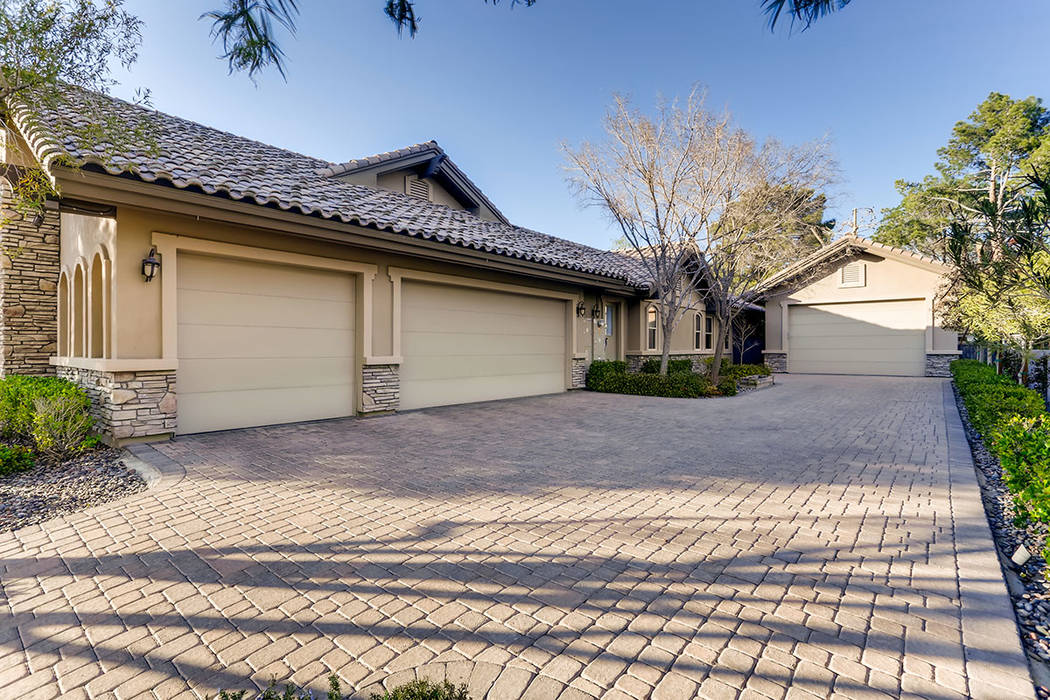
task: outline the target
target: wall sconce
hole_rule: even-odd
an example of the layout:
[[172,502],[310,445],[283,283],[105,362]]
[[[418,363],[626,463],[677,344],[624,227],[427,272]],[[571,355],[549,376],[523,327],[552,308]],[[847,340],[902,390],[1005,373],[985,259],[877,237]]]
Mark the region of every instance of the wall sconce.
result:
[[591,310],[591,318],[597,320],[602,318],[602,309],[600,304],[596,303]]
[[583,318],[587,315],[587,310],[584,301],[580,300],[576,307],[576,312],[578,317]]
[[44,222],[44,215],[42,211],[37,211],[31,219],[31,223],[35,229],[39,230]]
[[150,282],[155,276],[161,266],[161,262],[156,258],[156,248],[155,246],[150,249],[147,257],[142,260],[141,272],[146,282]]

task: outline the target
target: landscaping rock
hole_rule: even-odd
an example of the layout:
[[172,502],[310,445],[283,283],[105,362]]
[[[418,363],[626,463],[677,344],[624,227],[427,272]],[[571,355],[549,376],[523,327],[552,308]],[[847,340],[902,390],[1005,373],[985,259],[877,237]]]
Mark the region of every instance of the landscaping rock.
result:
[[140,476],[121,461],[122,451],[107,448],[92,451],[62,462],[41,462],[31,470],[0,477],[0,532],[13,530],[45,521],[60,515],[77,511],[124,497],[145,489],[147,485]]

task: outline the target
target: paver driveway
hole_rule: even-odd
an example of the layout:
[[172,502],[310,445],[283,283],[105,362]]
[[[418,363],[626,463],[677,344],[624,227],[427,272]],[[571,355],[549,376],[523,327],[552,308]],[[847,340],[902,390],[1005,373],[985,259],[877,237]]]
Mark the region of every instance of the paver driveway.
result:
[[320,683],[331,670],[358,689],[381,680],[444,675],[497,698],[870,697],[885,695],[1031,697],[1032,692],[946,381],[941,380],[791,376],[772,389],[721,401],[665,400],[580,393],[405,414],[181,438],[158,449],[185,467],[185,477],[123,502],[0,536],[5,619],[0,627],[0,697],[171,697],[277,678]]

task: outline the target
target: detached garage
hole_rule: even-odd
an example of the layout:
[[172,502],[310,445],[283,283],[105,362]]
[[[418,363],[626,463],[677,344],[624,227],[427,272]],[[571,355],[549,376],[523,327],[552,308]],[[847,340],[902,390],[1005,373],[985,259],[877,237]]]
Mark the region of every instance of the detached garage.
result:
[[764,286],[766,317],[766,361],[775,371],[792,373],[909,376],[948,376],[948,364],[959,355],[957,333],[941,327],[935,303],[947,269],[936,260],[848,235],[774,276]]

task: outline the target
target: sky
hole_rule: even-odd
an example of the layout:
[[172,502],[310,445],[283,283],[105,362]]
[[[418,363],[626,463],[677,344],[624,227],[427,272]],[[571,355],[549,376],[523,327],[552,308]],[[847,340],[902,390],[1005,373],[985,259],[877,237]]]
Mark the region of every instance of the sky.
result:
[[229,74],[201,14],[220,5],[220,0],[128,0],[127,7],[145,22],[140,58],[130,72],[117,71],[114,95],[131,98],[137,88],[149,88],[156,109],[308,155],[339,162],[435,139],[513,223],[601,248],[621,236],[598,208],[582,206],[566,183],[561,145],[602,138],[601,119],[614,93],[625,93],[646,110],[661,97],[686,96],[695,84],[707,89],[709,106],[730,111],[738,124],[758,137],[798,143],[829,136],[842,172],[832,193],[830,215],[845,221],[853,208],[877,210],[896,204],[895,179],[919,179],[930,171],[955,122],[965,118],[990,91],[1050,99],[1050,0],[858,0],[804,32],[770,31],[757,0],[540,0],[532,7],[487,4],[480,0],[417,0],[420,30],[416,38],[400,37],[382,11],[383,0],[301,0],[297,36],[284,38],[288,80],[271,70],[253,82],[244,74]]

